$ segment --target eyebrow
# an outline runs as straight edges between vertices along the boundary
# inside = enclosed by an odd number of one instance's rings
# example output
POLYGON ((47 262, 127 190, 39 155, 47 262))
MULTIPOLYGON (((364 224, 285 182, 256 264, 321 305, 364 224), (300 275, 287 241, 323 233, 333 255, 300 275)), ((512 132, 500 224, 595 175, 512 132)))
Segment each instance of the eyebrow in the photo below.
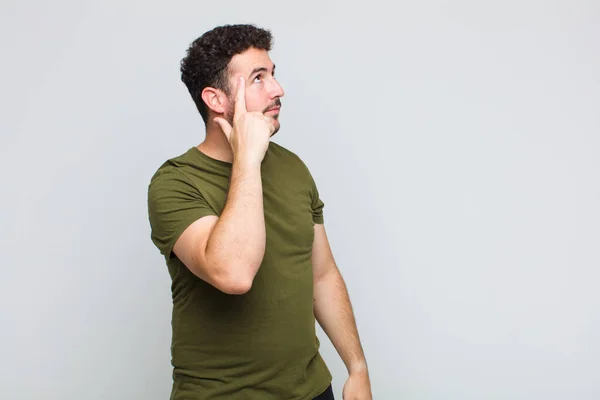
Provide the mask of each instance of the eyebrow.
MULTIPOLYGON (((255 74, 259 72, 268 72, 268 69, 265 67, 256 67, 258 68, 254 68, 249 75, 248 78, 250 78, 255 74)), ((273 64, 273 75, 275 72, 275 64, 273 64)))

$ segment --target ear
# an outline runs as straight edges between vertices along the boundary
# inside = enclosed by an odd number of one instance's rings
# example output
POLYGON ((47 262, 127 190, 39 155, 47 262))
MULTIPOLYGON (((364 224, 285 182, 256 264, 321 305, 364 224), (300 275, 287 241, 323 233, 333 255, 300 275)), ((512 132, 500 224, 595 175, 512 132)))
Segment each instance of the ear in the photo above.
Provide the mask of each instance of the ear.
POLYGON ((223 91, 211 87, 207 87, 203 89, 201 96, 204 102, 208 108, 212 111, 217 114, 222 114, 225 112, 225 108, 227 97, 223 91))

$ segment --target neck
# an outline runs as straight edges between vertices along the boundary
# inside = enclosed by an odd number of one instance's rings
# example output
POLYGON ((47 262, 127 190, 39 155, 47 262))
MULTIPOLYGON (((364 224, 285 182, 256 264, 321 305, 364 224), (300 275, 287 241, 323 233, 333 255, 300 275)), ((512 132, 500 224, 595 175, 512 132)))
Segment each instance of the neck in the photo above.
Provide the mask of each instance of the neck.
POLYGON ((197 146, 198 150, 210 157, 218 160, 231 163, 233 160, 233 152, 230 144, 219 125, 211 120, 206 124, 206 136, 204 141, 197 146))

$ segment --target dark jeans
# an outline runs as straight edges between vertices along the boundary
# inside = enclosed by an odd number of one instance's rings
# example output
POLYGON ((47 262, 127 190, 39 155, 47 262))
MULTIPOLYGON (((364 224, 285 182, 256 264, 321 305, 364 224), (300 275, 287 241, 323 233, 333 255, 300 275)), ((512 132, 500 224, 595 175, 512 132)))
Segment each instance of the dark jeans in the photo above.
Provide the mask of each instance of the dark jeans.
POLYGON ((334 400, 333 390, 331 384, 325 391, 313 399, 314 400, 334 400))

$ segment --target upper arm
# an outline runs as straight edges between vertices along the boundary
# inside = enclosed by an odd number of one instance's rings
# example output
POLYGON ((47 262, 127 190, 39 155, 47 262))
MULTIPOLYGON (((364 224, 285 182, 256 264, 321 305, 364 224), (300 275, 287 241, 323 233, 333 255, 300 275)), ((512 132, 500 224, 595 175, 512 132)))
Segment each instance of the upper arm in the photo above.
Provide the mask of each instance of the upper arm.
POLYGON ((218 221, 218 216, 210 215, 198 219, 186 228, 176 241, 173 250, 178 259, 195 275, 216 287, 218 282, 213 282, 214 278, 209 269, 209 263, 207 259, 206 252, 209 238, 214 228, 218 221))
POLYGON ((219 216, 206 200, 200 191, 186 175, 173 167, 168 167, 160 170, 153 178, 148 189, 148 206, 152 240, 167 260, 176 257, 193 274, 225 293, 234 294, 244 292, 237 284, 232 284, 228 276, 226 267, 210 256, 211 252, 207 250, 211 238, 219 220, 219 216))
POLYGON ((206 244, 218 217, 199 191, 186 175, 171 167, 160 170, 153 178, 148 188, 148 209, 152 241, 167 259, 177 256, 193 273, 200 272, 200 265, 206 265, 205 252, 206 244), (201 251, 193 251, 200 246, 201 251))
POLYGON ((313 281, 316 283, 329 273, 337 270, 337 268, 327 236, 325 228, 323 224, 314 224, 314 237, 311 260, 312 260, 313 274, 313 281))
POLYGON ((309 179, 310 189, 309 189, 311 200, 312 217, 314 224, 314 237, 311 257, 313 272, 313 282, 316 283, 319 281, 331 271, 337 270, 324 225, 324 216, 323 211, 324 207, 324 203, 320 196, 316 183, 312 175, 304 163, 302 162, 305 168, 309 179))

